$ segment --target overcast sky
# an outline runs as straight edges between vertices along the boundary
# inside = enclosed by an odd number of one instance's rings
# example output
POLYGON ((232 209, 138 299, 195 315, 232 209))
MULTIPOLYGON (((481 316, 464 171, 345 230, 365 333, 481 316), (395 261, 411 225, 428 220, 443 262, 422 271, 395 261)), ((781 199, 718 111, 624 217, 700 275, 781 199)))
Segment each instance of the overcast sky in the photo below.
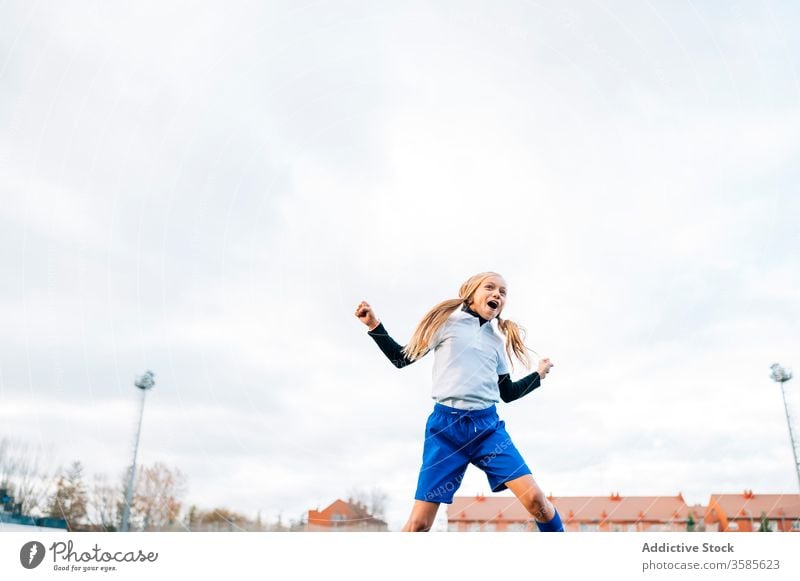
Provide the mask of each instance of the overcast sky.
MULTIPOLYGON (((706 503, 711 493, 798 493, 780 388, 769 379, 770 363, 800 368, 800 40, 800 9, 792 2, 449 2, 6 2, 0 5, 0 435, 44 447, 56 466, 81 459, 89 474, 119 475, 130 461, 137 411, 136 376, 152 368, 157 384, 146 402, 139 461, 177 466, 189 476, 188 502, 207 508, 220 505, 253 516, 294 518, 359 488, 388 492, 390 528, 401 527, 413 501, 430 398, 431 358, 399 371, 383 357, 352 312, 361 299, 369 301, 392 335, 404 344, 425 310, 456 293, 466 277, 486 269, 503 273, 510 290, 504 315, 527 328, 529 346, 556 363, 542 390, 498 410, 543 489, 556 495, 672 495, 682 492, 689 503, 706 503)), ((459 493, 490 493, 484 474, 471 466, 459 493)), ((800 387, 787 383, 790 400, 800 387)))

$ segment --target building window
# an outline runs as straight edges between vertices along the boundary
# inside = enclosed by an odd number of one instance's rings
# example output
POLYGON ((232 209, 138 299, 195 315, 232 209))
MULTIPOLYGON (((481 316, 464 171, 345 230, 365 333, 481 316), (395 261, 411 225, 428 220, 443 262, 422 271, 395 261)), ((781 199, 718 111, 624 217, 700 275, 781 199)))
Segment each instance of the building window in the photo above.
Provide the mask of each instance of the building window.
POLYGON ((728 530, 731 531, 737 531, 739 530, 739 526, 738 523, 731 521, 730 521, 728 525, 728 530))
POLYGON ((586 532, 595 532, 599 531, 599 525, 597 524, 585 523, 581 523, 579 526, 579 531, 586 532))
POLYGON ((496 525, 492 523, 485 523, 483 526, 483 531, 486 532, 494 532, 496 529, 496 525))
MULTIPOLYGON (((767 530, 773 532, 777 530, 779 522, 767 519, 766 522, 767 530)), ((763 521, 760 520, 753 523, 752 531, 761 531, 763 521)))
POLYGON ((670 529, 669 525, 659 524, 653 524, 648 527, 649 532, 650 531, 655 532, 666 532, 670 530, 670 529))
POLYGON ((800 531, 800 520, 794 520, 792 524, 792 530, 795 531, 800 531))
POLYGON ((510 532, 524 532, 528 530, 528 525, 525 523, 514 522, 516 523, 509 523, 506 530, 510 532))
POLYGON ((475 522, 471 522, 468 524, 467 531, 470 532, 478 532, 481 530, 480 525, 480 523, 475 522))

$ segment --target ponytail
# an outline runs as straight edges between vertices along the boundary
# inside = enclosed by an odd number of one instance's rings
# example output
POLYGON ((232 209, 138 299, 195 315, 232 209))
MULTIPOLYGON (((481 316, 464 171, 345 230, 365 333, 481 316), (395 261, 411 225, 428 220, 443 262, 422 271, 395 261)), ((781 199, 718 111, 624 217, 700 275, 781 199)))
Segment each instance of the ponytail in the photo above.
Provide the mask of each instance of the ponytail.
POLYGON ((423 318, 418 325, 409 342, 402 350, 403 354, 413 361, 422 357, 428 350, 430 342, 433 337, 447 320, 451 313, 453 312, 464 302, 463 299, 448 299, 434 306, 423 318))
POLYGON ((498 328, 502 331, 506 338, 506 352, 513 368, 514 364, 514 357, 524 365, 526 369, 530 369, 531 365, 530 357, 527 352, 529 349, 525 346, 524 341, 526 334, 525 330, 512 320, 502 319, 498 315, 498 328))

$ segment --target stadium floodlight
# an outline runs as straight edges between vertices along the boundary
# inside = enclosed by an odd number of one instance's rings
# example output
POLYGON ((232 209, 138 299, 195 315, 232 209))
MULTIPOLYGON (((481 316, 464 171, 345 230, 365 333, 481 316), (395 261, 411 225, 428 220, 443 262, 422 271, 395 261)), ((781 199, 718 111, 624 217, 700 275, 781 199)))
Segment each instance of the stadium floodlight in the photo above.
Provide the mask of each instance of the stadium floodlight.
POLYGON ((132 501, 138 449, 142 423, 146 392, 153 388, 155 384, 154 375, 152 371, 148 370, 134 382, 135 387, 141 390, 141 402, 138 423, 134 445, 133 458, 129 471, 128 480, 126 490, 126 497, 123 509, 123 513, 121 527, 121 532, 127 532, 129 528, 130 509, 132 501))
POLYGON ((771 372, 770 377, 781 385, 781 389, 792 448, 796 473, 798 481, 798 485, 800 488, 800 462, 798 462, 797 445, 793 431, 791 419, 786 399, 784 384, 792 378, 792 370, 783 367, 776 362, 770 366, 771 372))

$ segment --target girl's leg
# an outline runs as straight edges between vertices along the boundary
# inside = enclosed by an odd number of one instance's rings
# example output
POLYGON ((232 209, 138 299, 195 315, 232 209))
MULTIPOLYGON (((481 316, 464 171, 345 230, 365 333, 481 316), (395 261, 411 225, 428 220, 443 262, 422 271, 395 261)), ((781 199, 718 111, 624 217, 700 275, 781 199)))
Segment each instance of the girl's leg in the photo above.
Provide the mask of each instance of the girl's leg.
POLYGON ((544 523, 549 521, 555 517, 555 508, 536 483, 531 475, 528 474, 506 482, 505 484, 515 495, 537 522, 544 523))
POLYGON ((432 526, 439 507, 439 503, 415 500, 409 520, 403 528, 402 532, 428 532, 432 526))

